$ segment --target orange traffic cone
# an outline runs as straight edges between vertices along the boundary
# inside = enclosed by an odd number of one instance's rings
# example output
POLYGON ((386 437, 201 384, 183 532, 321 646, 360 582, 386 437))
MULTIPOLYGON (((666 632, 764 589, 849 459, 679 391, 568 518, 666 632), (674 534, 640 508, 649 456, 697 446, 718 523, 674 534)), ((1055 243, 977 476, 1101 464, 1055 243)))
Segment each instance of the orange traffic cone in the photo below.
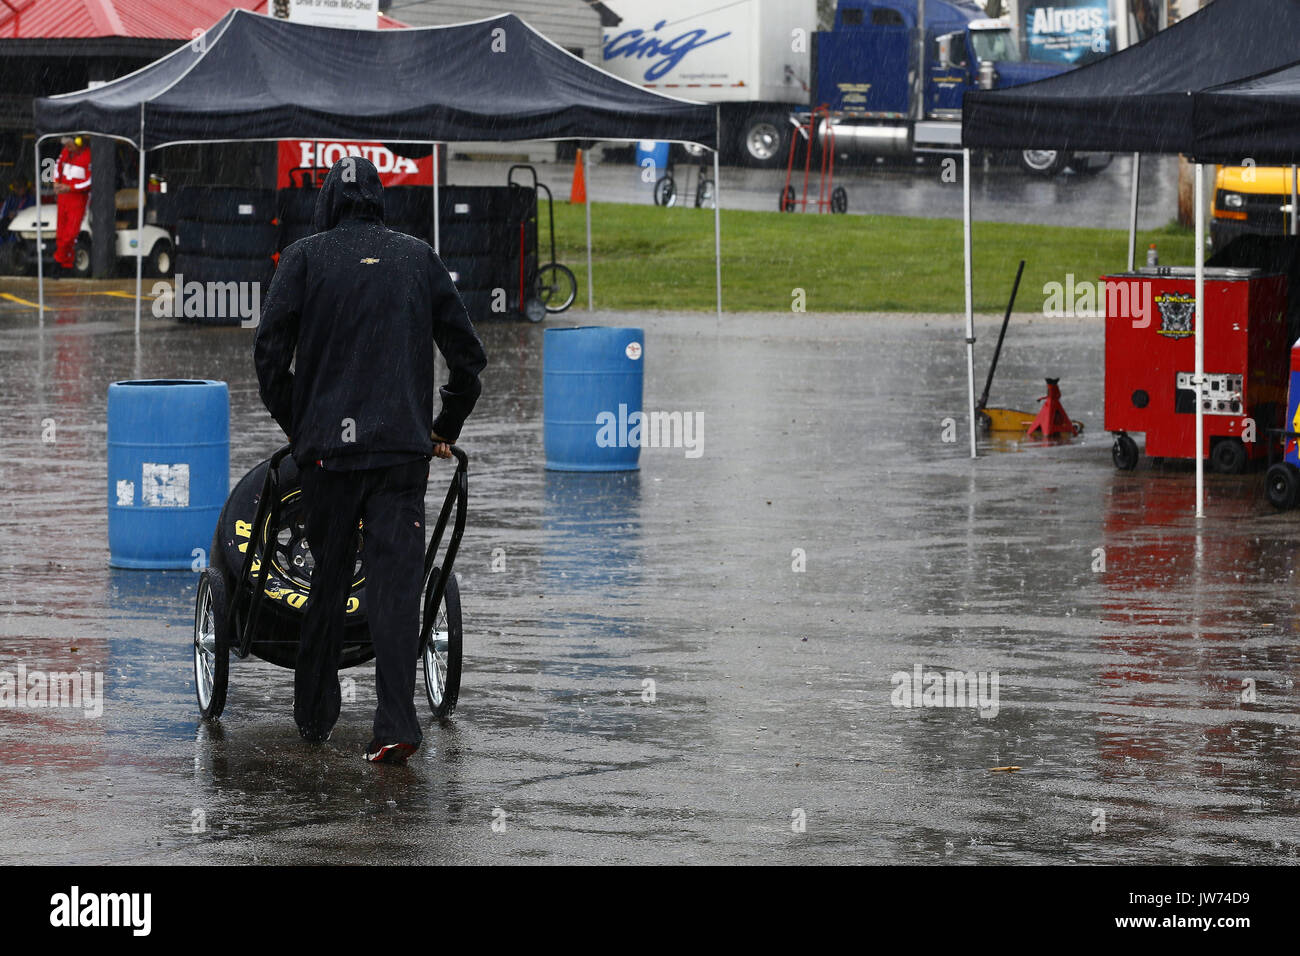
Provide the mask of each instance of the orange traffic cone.
POLYGON ((587 200, 583 151, 579 148, 577 152, 569 202, 573 204, 585 204, 587 200))

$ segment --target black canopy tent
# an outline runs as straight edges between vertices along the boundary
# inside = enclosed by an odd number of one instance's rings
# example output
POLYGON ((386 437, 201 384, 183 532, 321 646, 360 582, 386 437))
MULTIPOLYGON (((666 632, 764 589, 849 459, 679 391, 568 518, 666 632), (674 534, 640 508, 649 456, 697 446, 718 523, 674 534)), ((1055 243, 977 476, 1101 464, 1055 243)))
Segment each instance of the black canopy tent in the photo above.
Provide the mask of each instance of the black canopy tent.
POLYGON ((963 145, 975 148, 1032 148, 1115 152, 1194 153, 1193 93, 1294 62, 1300 52, 1300 0, 1225 0, 1204 5, 1199 11, 1138 44, 1077 69, 1025 85, 999 90, 970 92, 963 102, 963 145))
MULTIPOLYGON (((1237 162, 1260 155, 1245 148, 1245 141, 1232 141, 1233 123, 1220 118, 1214 158, 1204 155, 1201 125, 1207 102, 1204 92, 1296 61, 1295 37, 1300 36, 1300 0, 1219 0, 1137 45, 1067 73, 1007 90, 976 91, 966 95, 963 105, 965 295, 972 457, 976 457, 973 360, 973 311, 971 246, 970 153, 973 148, 1039 148, 1134 153, 1128 257, 1129 270, 1134 267, 1140 157, 1143 152, 1190 155, 1197 160, 1195 189, 1196 333, 1196 381, 1203 382, 1204 184, 1202 164, 1207 157, 1237 162)), ((1196 515, 1203 515, 1203 459, 1196 455, 1196 515)), ((1196 442, 1203 442, 1203 413, 1199 401, 1196 410, 1196 442)))
POLYGON ((1191 152, 1203 162, 1240 162, 1243 157, 1250 157, 1258 164, 1278 165, 1293 164, 1300 160, 1300 61, 1264 73, 1204 90, 1194 95, 1195 144, 1191 152))
MULTIPOLYGON (((354 30, 298 24, 235 8, 201 36, 142 69, 99 87, 36 100, 34 110, 37 139, 76 133, 104 136, 127 142, 140 150, 138 226, 143 227, 146 152, 177 144, 290 139, 335 139, 428 144, 459 141, 507 141, 528 139, 655 140, 698 144, 715 152, 715 247, 718 311, 721 305, 716 109, 710 106, 649 91, 607 73, 560 48, 511 13, 465 24, 398 30, 354 30)), ((139 332, 143 249, 137 249, 136 328, 139 332)), ((587 205, 588 283, 590 289, 590 201, 587 205)), ((44 306, 43 273, 40 277, 40 306, 44 306)))

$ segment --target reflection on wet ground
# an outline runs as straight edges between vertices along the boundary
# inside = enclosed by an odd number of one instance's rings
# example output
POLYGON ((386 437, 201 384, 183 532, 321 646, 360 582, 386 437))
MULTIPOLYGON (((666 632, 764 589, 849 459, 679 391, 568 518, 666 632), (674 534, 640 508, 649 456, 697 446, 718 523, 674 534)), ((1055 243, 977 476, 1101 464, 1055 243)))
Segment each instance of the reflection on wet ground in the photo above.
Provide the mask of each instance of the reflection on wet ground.
MULTIPOLYGON (((105 392, 110 381, 132 377, 209 377, 230 382, 233 479, 282 441, 256 399, 248 331, 149 322, 137 351, 125 301, 96 298, 52 311, 40 332, 30 310, 0 311, 0 674, 19 668, 103 672, 104 713, 0 709, 0 860, 60 862, 558 861, 987 862, 1295 862, 1300 856, 1300 696, 1293 588, 1300 513, 1276 515, 1263 500, 1260 475, 1208 478, 1207 519, 1192 519, 1193 475, 1178 465, 1116 474, 1101 425, 1101 326, 1017 319, 994 384, 994 402, 1032 407, 1045 375, 1061 376, 1065 407, 1090 428, 1073 444, 1000 444, 972 464, 963 441, 943 442, 943 418, 964 421, 963 333, 956 318, 599 315, 599 322, 646 327, 646 408, 702 414, 704 455, 647 449, 635 475, 552 475, 541 467, 541 327, 495 323, 481 328, 491 359, 482 402, 463 439, 472 456, 470 522, 460 559, 468 651, 460 708, 405 769, 366 765, 374 670, 354 668, 355 692, 330 743, 313 748, 299 742, 290 719, 291 674, 255 660, 233 664, 230 700, 220 726, 197 724, 190 660, 195 574, 109 570, 105 518, 105 392), (894 676, 917 668, 999 674, 997 716, 962 707, 894 707, 894 676), (54 419, 57 441, 42 442, 43 420, 54 419)), ((992 321, 981 330, 980 368, 986 360, 992 321)))

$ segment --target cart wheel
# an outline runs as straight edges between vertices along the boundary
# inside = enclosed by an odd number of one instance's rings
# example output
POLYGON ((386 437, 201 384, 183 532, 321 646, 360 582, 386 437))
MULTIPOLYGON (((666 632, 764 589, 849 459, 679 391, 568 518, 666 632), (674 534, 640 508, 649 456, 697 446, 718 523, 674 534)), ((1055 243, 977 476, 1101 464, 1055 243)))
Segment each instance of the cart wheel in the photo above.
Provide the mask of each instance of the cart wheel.
MULTIPOLYGON (((446 588, 422 662, 427 699, 435 717, 441 719, 450 716, 457 704, 460 685, 462 658, 462 631, 461 608, 457 581, 454 573, 449 576, 446 588)), ((431 573, 436 577, 441 571, 435 566, 431 573)), ((426 616, 431 609, 425 608, 426 616)))
POLYGON ((830 211, 835 214, 844 214, 847 210, 847 193, 844 187, 838 186, 833 189, 830 200, 830 211))
POLYGON ((538 274, 539 297, 547 313, 559 313, 568 309, 576 299, 577 291, 576 277, 569 268, 561 264, 552 262, 541 267, 538 274))
POLYGON ((1085 427, 1084 423, 1078 420, 1072 420, 1071 425, 1072 432, 1075 437, 1080 436, 1084 431, 1085 427))
POLYGON ((710 208, 714 205, 715 197, 714 184, 712 179, 701 179, 697 186, 695 201, 696 208, 710 208))
POLYGON ((1239 474, 1244 471, 1247 461, 1247 454, 1243 444, 1238 438, 1223 438, 1214 444, 1210 452, 1210 460, 1214 469, 1223 474, 1239 474))
POLYGON ((216 568, 208 567, 201 574, 196 600, 193 653, 196 695, 203 720, 214 720, 220 717, 227 697, 230 642, 228 615, 230 610, 223 577, 216 568))
POLYGON ((668 207, 674 205, 676 200, 676 194, 675 181, 671 175, 665 174, 656 183, 654 189, 654 201, 656 205, 668 207))
POLYGON ((1267 471, 1265 481, 1267 498, 1272 505, 1279 510, 1288 510, 1295 507, 1300 496, 1300 477, 1294 467, 1284 461, 1272 465, 1267 471))
POLYGON ((1112 457, 1115 467, 1120 470, 1127 471, 1133 470, 1138 463, 1139 455, 1136 443, 1128 434, 1117 434, 1112 449, 1112 457))
POLYGON ((783 212, 793 212, 796 205, 796 194, 793 186, 788 186, 785 191, 780 194, 779 201, 779 210, 783 212))

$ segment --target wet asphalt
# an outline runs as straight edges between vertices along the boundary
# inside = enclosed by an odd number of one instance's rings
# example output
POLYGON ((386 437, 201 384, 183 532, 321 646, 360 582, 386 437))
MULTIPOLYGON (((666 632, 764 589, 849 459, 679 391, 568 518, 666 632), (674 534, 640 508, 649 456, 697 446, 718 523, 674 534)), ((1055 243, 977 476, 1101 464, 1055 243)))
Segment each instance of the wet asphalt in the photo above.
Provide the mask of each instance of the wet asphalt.
MULTIPOLYGON (((190 661, 196 574, 109 569, 105 512, 105 392, 110 381, 140 377, 207 377, 230 382, 233 480, 283 441, 257 400, 248 329, 203 329, 150 319, 137 345, 126 299, 70 295, 38 326, 31 310, 0 302, 0 666, 104 672, 104 714, 0 709, 0 861, 8 863, 1133 863, 1296 863, 1300 858, 1300 627, 1294 602, 1300 511, 1279 516, 1263 500, 1261 475, 1207 478, 1206 518, 1193 518, 1193 474, 1177 464, 1117 474, 1101 424, 1101 324, 1017 316, 994 387, 994 403, 1033 408, 1045 375, 1061 376, 1064 406, 1088 427, 1073 443, 983 442, 978 462, 966 455, 964 335, 956 316, 609 314, 548 319, 645 327, 645 407, 703 415, 703 455, 647 448, 637 474, 577 476, 543 469, 540 326, 500 323, 480 327, 490 358, 482 399, 461 440, 472 457, 470 523, 459 560, 467 649, 459 709, 445 725, 429 719, 423 749, 403 768, 364 763, 375 689, 370 665, 344 672, 356 685, 331 742, 315 747, 299 741, 291 719, 292 674, 255 659, 232 664, 230 700, 218 726, 198 722, 190 661), (965 707, 897 707, 893 675, 916 668, 999 674, 996 716, 965 707), (53 418, 57 440, 42 442, 43 420, 53 418)), ((977 369, 985 369, 996 323, 981 319, 977 369)), ((434 509, 444 484, 436 463, 427 504, 434 509)))

